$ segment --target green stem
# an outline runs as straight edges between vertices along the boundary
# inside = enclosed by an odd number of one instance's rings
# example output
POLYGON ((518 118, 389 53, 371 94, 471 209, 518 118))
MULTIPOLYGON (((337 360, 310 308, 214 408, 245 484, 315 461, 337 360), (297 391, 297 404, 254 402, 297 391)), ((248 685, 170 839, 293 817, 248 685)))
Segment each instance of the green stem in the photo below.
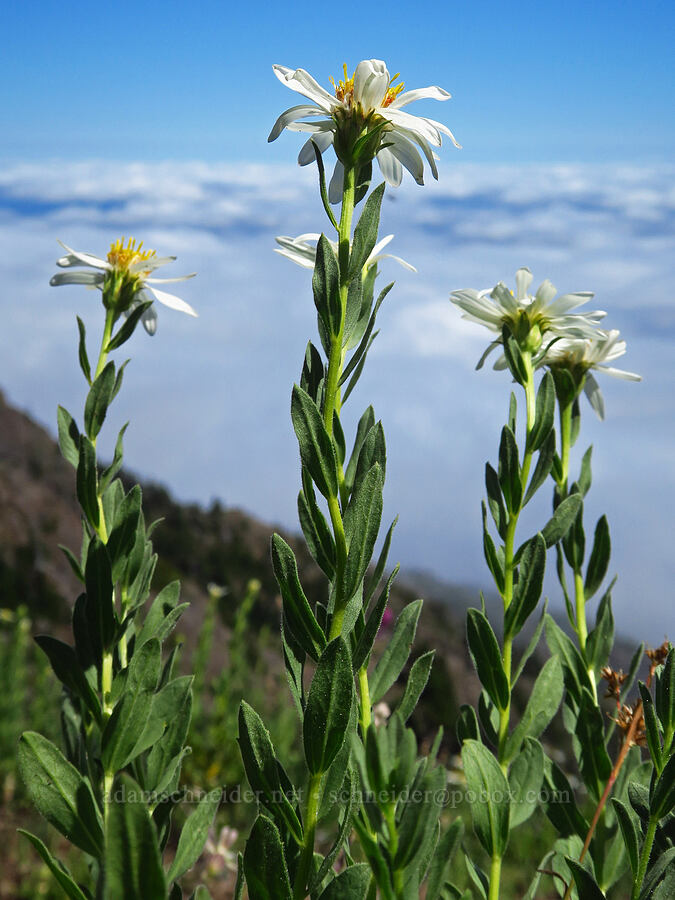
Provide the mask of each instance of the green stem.
POLYGON ((322 775, 318 773, 311 776, 309 781, 306 813, 304 827, 304 843, 294 885, 294 900, 302 900, 306 897, 308 881, 310 876, 314 852, 314 846, 322 775))
POLYGON ((492 859, 490 871, 490 880, 488 900, 499 900, 500 892, 501 864, 502 860, 500 856, 494 855, 492 859))
POLYGON ((638 870, 633 887, 631 896, 631 900, 636 900, 639 896, 646 873, 652 849, 658 823, 657 817, 650 817, 641 852, 639 861, 638 870))
POLYGON ((402 878, 403 874, 400 869, 394 869, 393 864, 398 850, 399 842, 399 837, 396 822, 396 802, 394 801, 387 804, 384 809, 384 814, 387 825, 389 836, 388 846, 389 856, 392 862, 392 875, 393 885, 396 896, 400 896, 403 886, 402 878))
POLYGON ((368 676, 366 667, 359 669, 360 707, 360 720, 362 735, 365 743, 367 731, 371 724, 371 705, 368 676))
POLYGON ((567 494, 567 489, 569 473, 569 466, 571 443, 572 417, 573 401, 569 401, 565 406, 561 405, 559 413, 560 421, 561 449, 560 455, 561 461, 561 476, 559 481, 557 482, 562 500, 567 494))
POLYGON ((112 689, 113 671, 113 658, 111 650, 108 650, 103 652, 101 672, 101 689, 103 709, 105 719, 109 718, 112 712, 113 706, 110 701, 110 697, 112 689))

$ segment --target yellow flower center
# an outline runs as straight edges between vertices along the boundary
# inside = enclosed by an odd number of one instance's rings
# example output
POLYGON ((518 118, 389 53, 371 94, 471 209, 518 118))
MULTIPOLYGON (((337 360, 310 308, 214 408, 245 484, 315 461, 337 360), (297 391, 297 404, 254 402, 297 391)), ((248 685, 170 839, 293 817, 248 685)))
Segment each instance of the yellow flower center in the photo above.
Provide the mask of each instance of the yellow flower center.
MULTIPOLYGON (((335 80, 331 77, 331 82, 335 91, 335 95, 338 100, 345 103, 352 108, 354 99, 354 79, 355 75, 349 76, 346 62, 343 66, 344 78, 339 80, 336 85, 335 80)), ((380 105, 382 107, 388 107, 398 96, 404 90, 404 83, 393 84, 400 77, 400 73, 396 73, 390 80, 380 105)))
POLYGON ((107 261, 115 268, 121 270, 128 270, 131 265, 150 259, 156 255, 156 251, 152 250, 142 250, 143 240, 137 246, 135 239, 129 238, 125 247, 125 239, 123 236, 122 239, 112 243, 109 251, 107 255, 107 261))

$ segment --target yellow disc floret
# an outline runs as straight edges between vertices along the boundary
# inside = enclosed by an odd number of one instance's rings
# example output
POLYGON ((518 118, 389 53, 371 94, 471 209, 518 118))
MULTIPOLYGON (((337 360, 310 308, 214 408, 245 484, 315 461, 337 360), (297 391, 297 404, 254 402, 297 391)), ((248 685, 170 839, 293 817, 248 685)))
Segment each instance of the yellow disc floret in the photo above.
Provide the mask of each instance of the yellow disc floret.
POLYGON ((114 267, 121 270, 128 270, 131 266, 149 259, 157 254, 154 250, 142 250, 143 240, 137 246, 134 238, 129 238, 125 245, 125 238, 120 239, 112 244, 107 255, 107 261, 114 267))
POLYGON ((351 106, 353 101, 354 81, 354 74, 350 77, 348 74, 347 64, 344 62, 343 67, 344 79, 339 80, 337 84, 333 78, 330 79, 335 91, 335 95, 337 99, 351 106))
POLYGON ((400 73, 398 73, 391 78, 383 100, 381 105, 384 107, 388 107, 398 96, 404 90, 404 83, 402 82, 396 85, 393 83, 400 77, 400 73))

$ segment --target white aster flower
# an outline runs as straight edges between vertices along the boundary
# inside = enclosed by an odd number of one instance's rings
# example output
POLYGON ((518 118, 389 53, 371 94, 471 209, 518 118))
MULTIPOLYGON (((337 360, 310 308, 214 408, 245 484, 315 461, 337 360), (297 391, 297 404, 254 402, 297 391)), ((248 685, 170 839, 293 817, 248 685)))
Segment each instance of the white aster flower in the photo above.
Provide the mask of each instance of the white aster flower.
MULTIPOLYGON (((126 315, 143 302, 156 300, 168 307, 196 317, 197 313, 188 303, 176 296, 159 289, 154 285, 182 281, 194 277, 195 273, 172 278, 156 278, 151 275, 158 267, 173 261, 176 257, 157 257, 155 251, 142 249, 143 242, 137 245, 134 239, 129 239, 126 244, 123 238, 112 244, 105 260, 87 252, 76 251, 59 241, 62 247, 67 251, 67 255, 57 260, 57 266, 68 269, 79 269, 54 275, 49 282, 53 286, 68 284, 80 284, 99 289, 105 294, 106 286, 116 281, 116 297, 123 293, 124 297, 120 311, 126 315)), ((143 325, 149 334, 154 334, 157 326, 157 313, 152 305, 146 309, 142 316, 143 325)))
MULTIPOLYGON (((309 269, 314 269, 316 258, 316 248, 320 235, 316 233, 305 233, 294 238, 285 236, 279 236, 274 239, 280 246, 274 250, 300 266, 309 269)), ((417 272, 416 268, 400 257, 382 251, 391 241, 395 235, 391 234, 381 239, 375 246, 364 264, 364 272, 383 259, 390 258, 397 262, 404 268, 410 271, 417 272)), ((339 245, 334 240, 330 242, 337 255, 339 245)))
MULTIPOLYGON (((534 295, 528 293, 533 277, 530 269, 523 267, 516 272, 516 292, 510 291, 502 281, 492 289, 479 291, 471 289, 454 291, 449 299, 463 310, 463 318, 478 323, 499 334, 505 324, 524 349, 533 352, 540 348, 543 335, 582 338, 593 337, 597 325, 606 314, 603 310, 578 313, 572 311, 595 296, 590 292, 567 293, 556 298, 556 289, 548 279, 541 284, 534 295)), ((479 361, 477 368, 481 367, 490 352, 501 343, 501 337, 491 343, 479 361)), ((506 364, 503 356, 495 363, 495 368, 504 368, 506 364)))
POLYGON ((315 160, 314 143, 322 154, 330 145, 335 145, 338 160, 329 188, 330 202, 336 202, 342 197, 343 163, 340 159, 342 144, 346 141, 351 149, 357 140, 370 132, 380 129, 373 150, 385 180, 394 187, 401 183, 403 166, 409 171, 418 184, 423 184, 424 164, 420 150, 426 159, 434 178, 438 177, 434 147, 441 147, 443 133, 459 148, 459 144, 446 126, 432 119, 411 114, 402 108, 416 100, 428 98, 444 101, 452 96, 437 85, 404 92, 402 83, 395 84, 399 76, 390 77, 384 61, 373 59, 360 62, 351 78, 344 66, 344 79, 333 85, 333 94, 321 87, 307 71, 278 65, 273 66, 274 73, 283 84, 308 98, 311 102, 288 108, 277 120, 267 140, 274 141, 284 129, 309 133, 310 137, 301 149, 298 160, 301 167, 315 160))
POLYGON ((591 337, 581 338, 562 338, 554 342, 548 349, 540 364, 569 371, 578 383, 582 378, 584 382, 584 391, 592 407, 600 419, 604 419, 604 400, 598 384, 590 370, 602 372, 608 375, 632 381, 642 381, 641 375, 606 365, 626 353, 626 342, 618 339, 620 332, 616 330, 605 331, 598 328, 591 337))

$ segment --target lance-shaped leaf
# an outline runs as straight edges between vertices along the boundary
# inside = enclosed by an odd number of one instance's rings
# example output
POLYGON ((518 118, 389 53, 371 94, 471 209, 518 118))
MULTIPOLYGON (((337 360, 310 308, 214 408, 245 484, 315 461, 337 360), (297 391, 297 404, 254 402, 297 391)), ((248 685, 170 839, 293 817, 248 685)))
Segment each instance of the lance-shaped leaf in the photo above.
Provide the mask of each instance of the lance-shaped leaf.
POLYGON ((140 787, 130 776, 123 774, 114 782, 107 824, 104 869, 105 873, 104 900, 147 900, 154 897, 166 897, 167 892, 155 827, 151 819, 140 787))
POLYGON ((577 889, 579 900, 607 900, 604 894, 593 877, 577 860, 567 857, 566 861, 572 872, 577 889))
POLYGON ((91 369, 86 348, 86 331, 84 323, 79 316, 76 316, 79 334, 78 349, 78 356, 81 369, 88 383, 91 384, 91 369))
POLYGON ((386 475, 386 446, 384 432, 381 421, 378 421, 368 432, 360 450, 353 488, 357 488, 376 462, 381 468, 383 482, 386 475))
POLYGON ((564 682, 561 661, 553 655, 545 664, 537 677, 522 717, 510 736, 507 742, 504 755, 504 761, 508 762, 514 757, 526 737, 535 738, 541 734, 554 716, 561 702, 564 690, 564 682))
POLYGON ((383 474, 379 464, 375 463, 364 478, 357 484, 344 516, 344 527, 349 549, 344 573, 343 590, 344 601, 349 600, 356 592, 365 574, 371 559, 381 522, 382 506, 383 474))
POLYGON ((95 380, 88 393, 85 405, 84 416, 85 429, 89 438, 94 441, 99 433, 111 402, 115 379, 115 364, 111 361, 104 368, 95 380))
POLYGON ((508 774, 508 778, 511 794, 510 817, 510 828, 512 829, 525 822, 537 808, 544 775, 544 753, 540 742, 527 737, 523 748, 513 761, 508 774))
POLYGON ((612 764, 606 749, 604 741, 604 725, 603 716, 600 708, 596 705, 590 692, 587 688, 583 688, 581 694, 581 701, 575 727, 575 733, 578 740, 579 754, 579 765, 583 779, 593 799, 597 802, 601 796, 612 769, 612 764))
POLYGON ((545 571, 546 547, 543 536, 539 533, 528 542, 521 557, 518 572, 518 581, 514 589, 512 601, 505 614, 505 630, 509 635, 514 636, 520 632, 531 614, 535 610, 541 596, 545 571))
POLYGON ((25 732, 20 738, 17 757, 19 771, 32 801, 42 816, 72 843, 94 857, 99 857, 103 849, 103 834, 101 818, 89 783, 50 741, 35 732, 25 732))
POLYGON ((365 900, 369 888, 371 877, 371 867, 365 863, 360 863, 351 866, 341 872, 332 880, 321 894, 319 900, 365 900))
POLYGON ((462 820, 457 817, 442 835, 438 843, 429 868, 426 891, 426 900, 439 900, 443 887, 448 879, 453 858, 461 842, 464 828, 462 820))
POLYGON ((391 574, 369 614, 362 631, 359 636, 353 656, 353 664, 355 671, 363 667, 367 667, 375 640, 387 605, 390 589, 399 569, 398 564, 391 574))
POLYGON ((284 821, 298 843, 302 843, 302 828, 281 784, 279 766, 270 736, 260 717, 250 705, 242 701, 239 712, 239 735, 238 740, 246 774, 252 789, 258 796, 261 802, 284 821))
POLYGON ((86 900, 88 899, 76 883, 63 863, 53 857, 45 845, 38 837, 20 827, 17 831, 28 839, 37 851, 51 872, 56 881, 70 900, 86 900))
POLYGON ((379 224, 381 205, 385 187, 384 182, 374 189, 366 202, 362 213, 354 231, 349 264, 349 278, 352 279, 361 275, 361 270, 365 264, 376 243, 379 224))
POLYGON ((472 796, 470 804, 474 829, 479 840, 486 852, 490 855, 502 856, 508 843, 510 804, 509 786, 505 776, 492 753, 479 742, 470 740, 465 742, 462 748, 462 760, 468 788, 472 796))
POLYGON ((485 465, 485 483, 489 507, 500 537, 504 540, 508 521, 508 518, 504 504, 499 478, 496 472, 489 462, 485 465))
POLYGON ((97 722, 101 724, 101 708, 100 703, 79 662, 74 648, 49 635, 36 635, 35 640, 38 645, 48 657, 55 675, 70 691, 81 699, 97 722))
POLYGON ((512 514, 519 511, 522 499, 522 489, 518 449, 514 434, 507 425, 502 430, 499 453, 498 477, 505 503, 507 508, 512 514))
POLYGON ((675 805, 675 755, 672 755, 665 765, 654 785, 650 798, 650 808, 652 816, 659 819, 669 814, 675 805))
POLYGON ((553 427, 555 412, 555 386, 551 373, 547 372, 544 376, 538 390, 536 400, 535 423, 528 437, 529 449, 533 452, 539 449, 547 438, 553 427))
POLYGON ((309 395, 295 384, 292 395, 291 414, 294 429, 298 440, 301 458, 303 463, 310 473, 320 493, 325 497, 336 496, 338 492, 337 471, 337 460, 335 447, 327 431, 318 408, 309 395))
POLYGON ((195 864, 201 854, 220 801, 220 791, 209 791, 200 801, 196 809, 188 818, 181 831, 176 854, 167 873, 167 881, 171 882, 177 880, 195 864))
POLYGON ((456 733, 459 743, 462 744, 467 740, 475 740, 480 741, 480 732, 478 720, 475 709, 470 704, 461 704, 456 723, 456 733))
POLYGON ((620 800, 613 797, 610 801, 617 817, 621 830, 624 843, 630 863, 633 875, 637 874, 639 858, 639 846, 637 830, 634 820, 625 804, 620 800))
POLYGON ((657 676, 655 698, 657 714, 665 732, 675 728, 675 648, 671 647, 668 653, 664 667, 661 673, 657 676))
POLYGON ((601 599, 597 612, 595 626, 588 636, 587 649, 587 660, 595 672, 599 673, 603 666, 607 664, 614 641, 614 621, 611 604, 610 588, 601 599))
POLYGON ((93 445, 86 435, 81 434, 79 438, 79 450, 76 480, 77 498, 86 516, 94 528, 99 527, 100 513, 98 499, 96 455, 93 445))
POLYGON ((303 740, 306 760, 310 773, 317 774, 327 771, 345 741, 354 693, 354 685, 350 652, 344 640, 339 636, 327 645, 320 658, 308 694, 303 725, 303 740))
POLYGON ((286 860, 279 830, 271 819, 261 813, 256 820, 249 836, 244 853, 244 871, 250 900, 291 900, 292 896, 286 860))
MULTIPOLYGON (((352 821, 358 807, 358 795, 353 786, 353 781, 357 776, 352 769, 346 772, 344 779, 339 786, 340 794, 340 807, 342 808, 337 837, 321 863, 316 873, 310 882, 310 892, 319 887, 330 870, 335 860, 347 841, 352 831, 352 821), (345 804, 344 796, 349 797, 345 804)), ((336 760, 343 755, 348 743, 347 740, 343 749, 336 760)), ((324 788, 323 797, 326 798, 326 789, 324 788)), ((348 749, 345 756, 349 757, 348 749)))
POLYGON ((127 562, 127 557, 134 547, 141 514, 141 489, 139 485, 135 485, 124 498, 116 511, 109 537, 106 545, 112 566, 112 581, 117 581, 121 575, 127 562))
POLYGON ((583 501, 581 494, 576 493, 569 496, 562 501, 556 509, 553 515, 542 530, 542 534, 546 543, 547 548, 552 547, 565 536, 577 517, 583 501))
POLYGON ((68 411, 59 405, 57 412, 58 438, 60 450, 64 458, 73 466, 77 468, 79 460, 80 450, 79 452, 80 433, 74 420, 68 411))
POLYGON ((545 614, 545 631, 547 643, 552 654, 558 657, 562 663, 565 676, 565 685, 576 702, 580 702, 581 691, 583 687, 590 688, 591 686, 588 673, 578 649, 550 615, 545 614))
POLYGON ((488 529, 487 516, 487 509, 483 500, 481 507, 482 511, 483 531, 483 546, 485 559, 495 581, 498 591, 503 595, 505 584, 504 559, 503 549, 497 550, 488 529))
POLYGON ((317 244, 316 259, 312 280, 314 300, 318 313, 327 328, 334 335, 339 334, 341 318, 341 307, 339 291, 340 278, 337 258, 331 244, 323 233, 322 233, 317 244))
POLYGON ((370 601, 380 582, 384 573, 392 540, 393 531, 398 521, 398 515, 391 524, 385 536, 377 562, 371 574, 366 577, 364 581, 364 587, 363 602, 364 610, 368 608, 370 601))
POLYGON ((593 546, 588 564, 584 586, 584 592, 587 600, 594 595, 599 588, 607 572, 611 551, 611 545, 609 527, 606 516, 603 515, 597 522, 594 537, 593 546))
POLYGON ((115 620, 112 576, 109 558, 106 548, 96 537, 89 545, 87 552, 87 558, 85 568, 85 584, 87 597, 86 612, 90 633, 94 637, 100 649, 104 650, 110 647, 115 635, 115 620))
POLYGON ((510 694, 508 682, 503 666, 498 642, 490 624, 484 614, 476 609, 469 609, 467 613, 467 638, 469 647, 480 681, 492 700, 499 709, 504 709, 508 706, 510 694))
POLYGON ((395 624, 394 629, 389 641, 375 667, 370 683, 371 703, 376 704, 395 682, 406 663, 410 653, 422 607, 423 601, 419 599, 404 607, 395 624))
POLYGON ((547 479, 552 467, 555 455, 555 432, 551 431, 541 446, 533 474, 532 475, 523 500, 524 507, 532 498, 536 492, 544 483, 547 479))
POLYGON ((109 352, 120 347, 132 336, 135 329, 142 317, 144 312, 152 305, 152 301, 146 301, 140 303, 131 310, 121 326, 109 342, 106 349, 109 352))
POLYGON ((375 424, 375 417, 373 407, 369 406, 364 412, 361 417, 358 424, 353 447, 349 461, 345 471, 345 485, 349 495, 352 489, 362 446, 370 430, 375 424))
POLYGON ((282 595, 284 612, 289 628, 302 648, 312 659, 317 660, 326 643, 325 636, 307 600, 299 580, 296 560, 292 550, 278 534, 274 534, 271 543, 271 552, 273 569, 282 595))
POLYGON ((416 659, 411 668, 404 694, 396 710, 403 722, 407 721, 414 710, 423 691, 428 681, 435 654, 434 650, 425 653, 416 659))

